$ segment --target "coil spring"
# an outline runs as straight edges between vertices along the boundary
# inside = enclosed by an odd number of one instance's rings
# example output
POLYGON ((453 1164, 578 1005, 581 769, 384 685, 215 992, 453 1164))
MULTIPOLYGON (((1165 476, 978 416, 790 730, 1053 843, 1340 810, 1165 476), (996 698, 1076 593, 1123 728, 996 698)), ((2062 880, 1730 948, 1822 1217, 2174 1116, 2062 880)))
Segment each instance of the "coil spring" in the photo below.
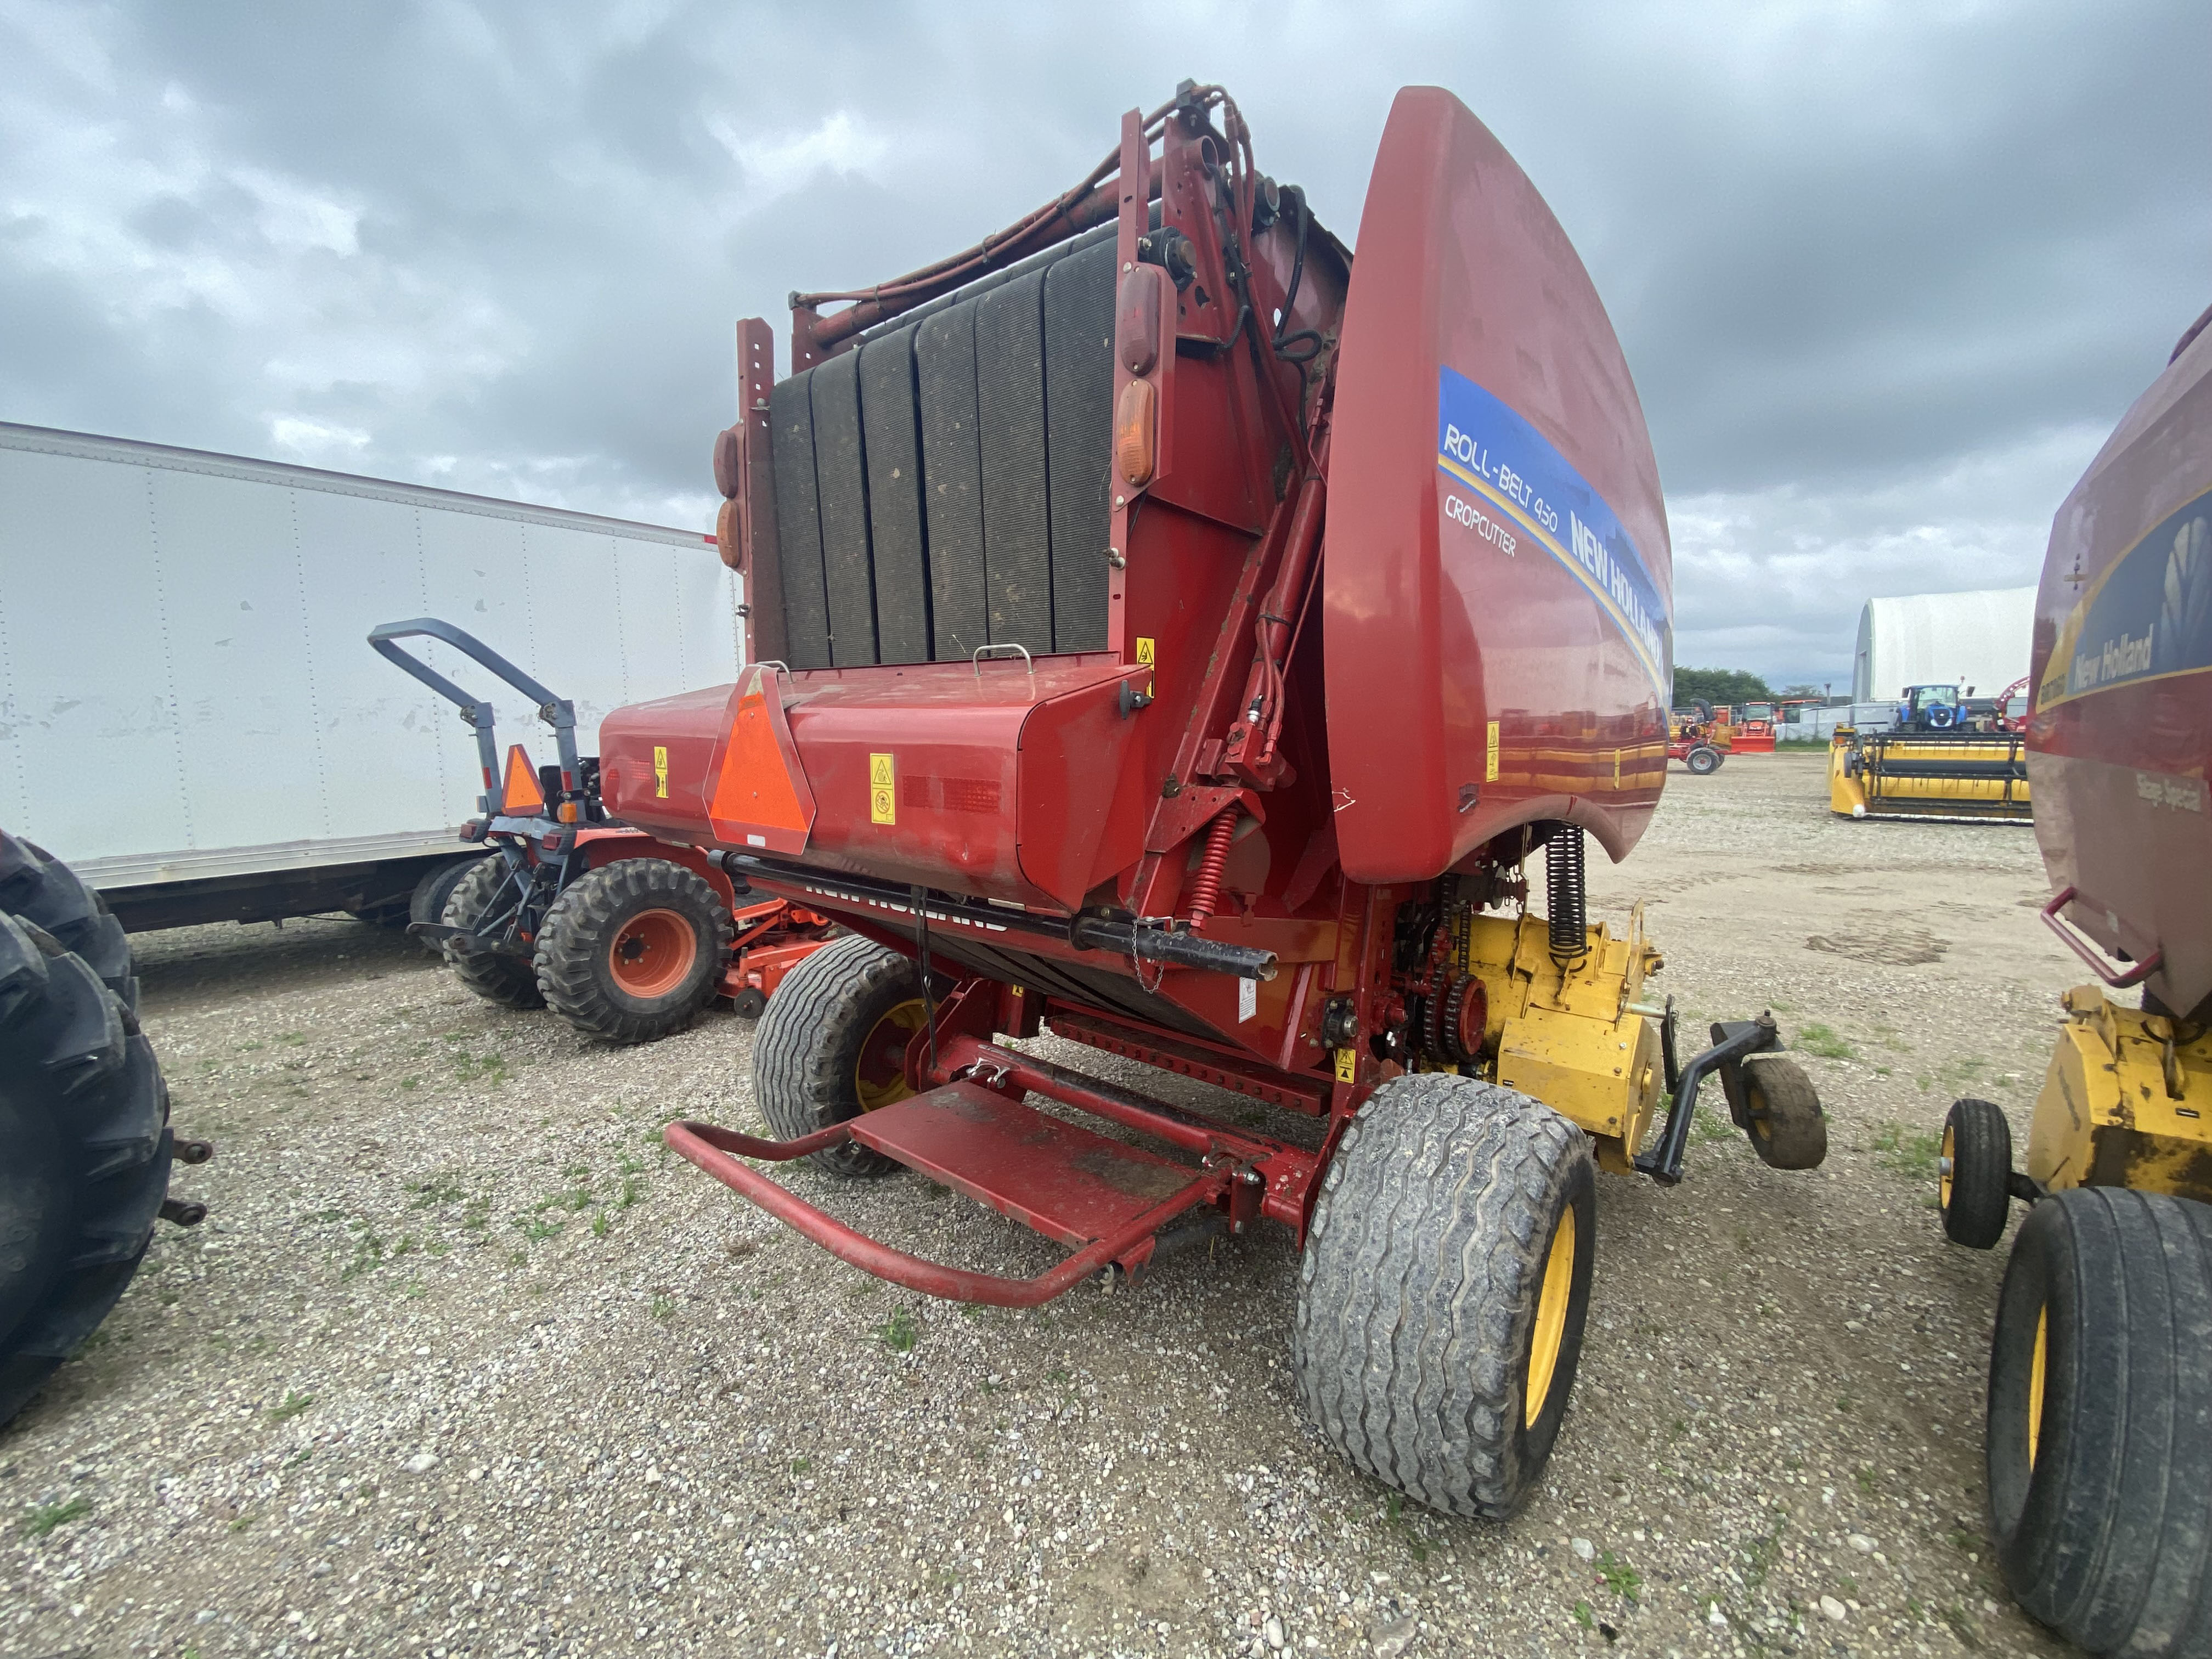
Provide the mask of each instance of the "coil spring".
POLYGON ((1556 823, 1546 847, 1549 944, 1553 956, 1577 958, 1588 952, 1584 833, 1578 825, 1556 823))
POLYGON ((1191 883, 1187 920, 1193 927, 1201 927, 1218 906, 1221 880, 1238 816, 1237 809, 1232 806, 1218 815, 1208 828, 1206 843, 1191 883))

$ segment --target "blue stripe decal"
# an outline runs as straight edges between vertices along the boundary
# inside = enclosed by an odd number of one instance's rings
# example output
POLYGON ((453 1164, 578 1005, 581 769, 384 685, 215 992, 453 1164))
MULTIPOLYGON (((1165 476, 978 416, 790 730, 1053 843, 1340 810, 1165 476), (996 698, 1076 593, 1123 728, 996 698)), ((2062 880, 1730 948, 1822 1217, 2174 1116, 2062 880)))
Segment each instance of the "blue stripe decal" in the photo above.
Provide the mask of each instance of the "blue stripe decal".
POLYGON ((1481 497, 1480 504, 1446 491, 1443 511, 1462 527, 1512 557, 1524 538, 1550 555, 1581 582, 1628 641, 1664 701, 1671 693, 1671 613, 1637 547, 1607 503, 1543 435, 1509 405, 1464 375, 1447 367, 1440 369, 1437 466, 1443 473, 1481 497), (1508 521, 1495 523, 1481 510, 1486 502, 1508 521))

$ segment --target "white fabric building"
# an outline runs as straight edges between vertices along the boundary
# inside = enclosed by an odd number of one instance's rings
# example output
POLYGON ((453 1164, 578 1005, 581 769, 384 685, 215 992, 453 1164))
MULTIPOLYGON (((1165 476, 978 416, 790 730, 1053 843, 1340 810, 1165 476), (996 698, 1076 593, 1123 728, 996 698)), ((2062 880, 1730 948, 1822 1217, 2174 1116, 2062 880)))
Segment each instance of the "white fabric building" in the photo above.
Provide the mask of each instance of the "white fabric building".
POLYGON ((2035 587, 1872 599, 1867 603, 1860 617, 1851 695, 1859 703, 1897 699, 1907 685, 1955 683, 1982 697, 1992 697, 2029 672, 2035 587))

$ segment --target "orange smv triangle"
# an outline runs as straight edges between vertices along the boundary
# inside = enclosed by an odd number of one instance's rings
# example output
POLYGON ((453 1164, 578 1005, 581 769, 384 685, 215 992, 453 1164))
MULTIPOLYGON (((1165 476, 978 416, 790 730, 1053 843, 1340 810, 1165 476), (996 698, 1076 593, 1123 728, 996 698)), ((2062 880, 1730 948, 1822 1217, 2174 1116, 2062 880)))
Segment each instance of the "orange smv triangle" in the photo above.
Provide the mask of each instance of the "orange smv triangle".
POLYGON ((709 813, 718 836, 793 853, 802 851, 811 825, 811 791, 801 796, 802 782, 792 775, 797 756, 785 753, 788 739, 779 732, 781 707, 768 701, 775 682, 756 669, 737 702, 723 747, 721 764, 709 813))
POLYGON ((510 816, 533 816, 544 813, 546 800, 539 787, 536 772, 521 744, 511 745, 507 757, 501 793, 501 812, 510 816))

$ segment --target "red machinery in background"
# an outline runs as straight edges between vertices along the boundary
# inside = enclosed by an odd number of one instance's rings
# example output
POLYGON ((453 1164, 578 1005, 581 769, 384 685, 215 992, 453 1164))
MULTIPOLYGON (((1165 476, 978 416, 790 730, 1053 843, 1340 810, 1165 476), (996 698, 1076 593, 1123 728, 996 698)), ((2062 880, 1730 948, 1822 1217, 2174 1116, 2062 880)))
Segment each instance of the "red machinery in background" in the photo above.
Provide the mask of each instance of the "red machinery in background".
POLYGON ((1595 1168, 1678 1181, 1699 1081, 1718 1073, 1736 1121, 1778 1167, 1818 1163, 1826 1125, 1769 1018, 1715 1026, 1713 1047, 1679 1065, 1672 1012, 1646 1000, 1659 952, 1587 917, 1584 837, 1625 858, 1659 801, 1668 743, 1671 560, 1659 481, 1633 384, 1598 295, 1544 201, 1494 137, 1447 92, 1401 92, 1382 139, 1353 259, 1296 189, 1259 172, 1242 116, 1221 88, 1186 84, 1073 189, 975 248, 888 283, 793 298, 791 375, 776 380, 764 321, 738 325, 742 417, 715 445, 723 556, 748 577, 749 667, 738 684, 616 711, 602 725, 607 808, 665 840, 708 847, 734 883, 835 915, 854 931, 799 967, 759 1030, 755 1093, 775 1139, 697 1122, 669 1127, 672 1147, 847 1261, 931 1295, 1028 1306, 1101 1273, 1134 1276, 1176 1245, 1273 1220, 1304 1245, 1293 1361, 1308 1413, 1360 1468, 1441 1509, 1502 1516, 1521 1503, 1547 1457, 1576 1370, 1593 1257, 1595 1168), (1070 1254, 1026 1279, 925 1261, 860 1233, 751 1167, 802 1156, 854 1176, 915 1168, 1059 1242, 1070 1254), (1211 1083, 1312 1122, 1304 1133, 1230 1126, 999 1043, 1042 1031, 1211 1083), (1524 864, 1542 851, 1548 914, 1531 913, 1524 864), (1100 1128, 1038 1112, 1034 1092, 1100 1128))
POLYGON ((381 625, 368 636, 374 649, 459 708, 475 734, 484 794, 459 837, 490 855, 459 860, 435 891, 436 915, 418 918, 408 931, 441 949, 460 980, 480 996, 511 1007, 550 1006, 582 1035, 623 1044, 652 1040, 683 1026, 714 995, 726 996, 741 1016, 757 1018, 786 974, 836 931, 830 918, 783 899, 740 895, 720 865, 693 846, 664 842, 609 818, 602 799, 599 760, 576 752, 574 708, 465 630, 431 617, 381 625), (530 698, 555 736, 558 763, 539 769, 517 743, 501 758, 492 708, 401 647, 400 640, 430 638, 457 649, 530 698))

